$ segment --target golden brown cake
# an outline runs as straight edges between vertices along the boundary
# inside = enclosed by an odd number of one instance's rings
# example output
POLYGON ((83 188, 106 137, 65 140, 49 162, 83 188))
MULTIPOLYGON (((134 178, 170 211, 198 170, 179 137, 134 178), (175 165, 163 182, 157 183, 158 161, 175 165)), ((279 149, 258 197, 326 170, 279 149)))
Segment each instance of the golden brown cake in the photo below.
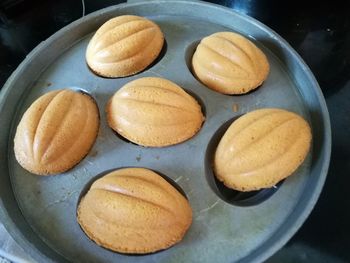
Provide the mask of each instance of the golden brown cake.
POLYGON ((20 165, 27 170, 35 174, 42 175, 57 174, 68 170, 80 162, 88 153, 96 139, 99 127, 99 112, 96 104, 91 97, 85 94, 67 89, 50 91, 39 98, 27 109, 18 125, 14 141, 14 150, 16 158, 20 165))
POLYGON ((127 168, 114 171, 95 181, 87 193, 81 200, 78 206, 77 215, 78 222, 88 237, 94 241, 99 245, 117 252, 126 253, 136 253, 140 254, 153 252, 167 248, 181 241, 192 222, 192 211, 187 199, 170 184, 158 174, 150 170, 142 168, 127 168))
POLYGON ((164 37, 159 27, 153 22, 143 17, 128 15, 122 15, 109 20, 100 27, 90 41, 87 48, 86 55, 86 61, 92 71, 99 75, 107 77, 122 77, 131 75, 140 72, 153 62, 159 54, 163 46, 164 41, 164 37))
POLYGON ((271 187, 290 175, 297 169, 304 160, 310 148, 311 137, 312 137, 309 124, 300 116, 294 113, 280 109, 259 109, 246 114, 234 121, 223 136, 216 150, 214 162, 214 172, 217 178, 224 183, 227 187, 242 191, 251 191, 271 187))
POLYGON ((161 147, 176 144, 184 141, 195 135, 199 130, 204 119, 200 106, 196 100, 173 82, 160 78, 148 77, 135 80, 128 83, 116 92, 109 102, 106 108, 108 122, 110 127, 124 137, 137 144, 144 146, 161 147))
POLYGON ((231 32, 218 32, 202 39, 195 52, 192 59, 192 69, 195 76, 204 84, 209 88, 218 92, 226 94, 244 94, 256 88, 262 84, 267 77, 269 72, 269 64, 267 59, 263 52, 250 41, 241 35, 231 32))

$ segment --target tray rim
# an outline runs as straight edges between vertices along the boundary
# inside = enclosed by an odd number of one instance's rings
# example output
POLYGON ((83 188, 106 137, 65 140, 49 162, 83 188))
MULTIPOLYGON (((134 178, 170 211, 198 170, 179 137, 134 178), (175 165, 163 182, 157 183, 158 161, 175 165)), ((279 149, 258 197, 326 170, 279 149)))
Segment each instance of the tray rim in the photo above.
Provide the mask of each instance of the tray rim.
MULTIPOLYGON (((277 41, 283 46, 285 46, 291 54, 298 62, 302 66, 302 70, 313 85, 315 94, 320 105, 320 111, 323 121, 324 136, 323 140, 325 152, 320 157, 323 162, 319 178, 313 188, 313 192, 309 199, 305 202, 303 207, 297 206, 301 211, 297 213, 298 215, 295 221, 289 224, 291 217, 287 218, 276 231, 266 240, 265 244, 258 247, 239 261, 264 261, 272 255, 279 249, 284 246, 303 224, 311 212, 315 205, 321 192, 326 179, 330 161, 331 151, 331 131, 330 118, 326 102, 321 89, 311 70, 294 48, 276 32, 261 22, 245 14, 240 13, 232 9, 216 4, 201 1, 171 0, 153 0, 149 1, 146 0, 129 3, 128 2, 110 6, 93 12, 68 24, 40 43, 33 49, 12 73, 3 86, 0 92, 0 115, 4 107, 4 101, 11 90, 12 83, 18 79, 23 71, 38 54, 56 40, 61 38, 65 33, 65 31, 69 31, 85 21, 112 11, 117 8, 141 6, 147 4, 181 4, 205 6, 207 8, 215 8, 223 12, 233 13, 237 16, 247 20, 265 32, 268 32, 277 41), (263 252, 255 251, 268 243, 268 248, 263 252), (285 231, 281 230, 286 224, 292 226, 285 231)), ((51 260, 25 238, 12 219, 3 204, 0 198, 0 216, 1 222, 12 237, 33 259, 42 259, 51 260)), ((163 14, 155 14, 156 17, 163 14)), ((8 150, 8 143, 6 143, 7 147, 8 150)), ((293 214, 296 214, 294 209, 293 214)))

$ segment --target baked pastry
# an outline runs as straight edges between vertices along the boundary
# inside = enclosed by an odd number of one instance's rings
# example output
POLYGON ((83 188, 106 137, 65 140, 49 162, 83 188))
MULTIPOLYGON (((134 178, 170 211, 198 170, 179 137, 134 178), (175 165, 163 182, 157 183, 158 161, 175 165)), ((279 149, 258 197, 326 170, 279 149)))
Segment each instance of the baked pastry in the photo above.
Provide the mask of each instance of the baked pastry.
POLYGON ((224 183, 227 187, 242 191, 249 191, 272 187, 295 171, 305 159, 310 148, 311 136, 311 130, 309 124, 300 116, 294 113, 280 109, 259 109, 246 114, 234 121, 228 129, 220 141, 215 153, 214 166, 214 172, 217 178, 224 183))
POLYGON ((87 193, 81 200, 78 206, 77 215, 78 222, 88 237, 94 241, 99 245, 117 252, 126 253, 135 253, 140 254, 153 252, 167 248, 181 241, 192 222, 192 211, 189 203, 185 197, 181 194, 170 184, 158 174, 150 170, 142 168, 127 168, 114 171, 95 181, 87 193))
POLYGON ((163 46, 164 38, 160 28, 153 22, 143 17, 128 15, 122 15, 109 20, 100 27, 89 42, 86 53, 86 61, 91 70, 97 74, 106 77, 122 77, 131 75, 140 72, 153 62, 159 54, 163 46))
POLYGON ((137 144, 144 146, 161 147, 176 144, 184 141, 195 135, 201 127, 204 117, 201 111, 201 107, 194 98, 174 83, 166 79, 151 77, 146 77, 135 80, 128 83, 116 92, 109 102, 106 108, 108 122, 110 127, 124 137, 137 144))
POLYGON ((263 52, 258 48, 249 40, 241 35, 231 32, 220 32, 211 35, 201 40, 192 58, 192 69, 195 76, 204 84, 209 88, 218 92, 226 94, 243 94, 255 89, 262 84, 267 77, 269 72, 269 64, 267 59, 263 52))
POLYGON ((14 150, 16 159, 23 168, 35 174, 42 175, 57 174, 68 170, 77 164, 86 156, 93 145, 97 136, 99 125, 99 113, 97 105, 91 97, 83 93, 66 89, 49 92, 38 98, 27 110, 24 114, 17 128, 14 140, 14 150))

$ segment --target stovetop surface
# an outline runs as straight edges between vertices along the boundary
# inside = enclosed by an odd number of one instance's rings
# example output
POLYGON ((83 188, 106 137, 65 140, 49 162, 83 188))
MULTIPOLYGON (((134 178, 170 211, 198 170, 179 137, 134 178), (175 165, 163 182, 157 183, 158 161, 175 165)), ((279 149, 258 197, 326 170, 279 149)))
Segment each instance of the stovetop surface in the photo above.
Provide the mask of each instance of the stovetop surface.
MULTIPOLYGON (((350 53, 350 6, 344 1, 303 1, 247 0, 226 0, 224 1, 208 1, 228 7, 256 18, 274 30, 289 42, 309 66, 317 79, 325 96, 331 119, 332 131, 332 154, 330 166, 326 182, 321 195, 312 213, 298 232, 284 247, 267 261, 272 263, 277 262, 350 262, 350 198, 346 195, 349 193, 350 177, 350 53)), ((5 0, 0 3, 0 89, 4 84, 6 80, 30 51, 37 45, 61 28, 82 16, 102 8, 126 1, 107 0, 57 1, 33 0, 5 0)), ((23 251, 14 244, 10 246, 11 239, 0 224, 0 249, 10 248, 12 254, 25 255, 23 251)))

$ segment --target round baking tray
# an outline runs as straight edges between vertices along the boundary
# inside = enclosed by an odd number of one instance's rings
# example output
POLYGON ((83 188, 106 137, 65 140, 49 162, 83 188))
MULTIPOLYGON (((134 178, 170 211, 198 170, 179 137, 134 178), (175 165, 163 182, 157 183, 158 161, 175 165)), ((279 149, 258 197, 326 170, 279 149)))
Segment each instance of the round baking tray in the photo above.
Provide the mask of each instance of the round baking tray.
POLYGON ((219 6, 200 2, 176 1, 150 1, 141 3, 118 5, 98 11, 76 21, 59 31, 32 51, 8 80, 1 92, 0 99, 0 196, 0 219, 14 239, 38 262, 137 262, 248 262, 263 261, 284 245, 303 223, 313 207, 319 195, 326 177, 330 155, 330 122, 326 105, 318 84, 307 66, 297 54, 283 39, 270 29, 252 18, 219 6), (76 222, 76 208, 79 197, 86 184, 105 170, 127 166, 146 167, 160 172, 175 181, 185 192, 193 209, 193 224, 181 243, 167 250, 145 256, 123 255, 101 248, 87 238, 76 222), (216 182, 212 175, 211 160, 217 142, 229 123, 246 112, 265 107, 279 107, 299 113, 307 119, 311 125, 313 134, 312 150, 303 164, 295 173, 276 188, 246 195, 225 189, 216 182), (97 141, 88 156, 72 170, 57 176, 42 177, 31 174, 19 166, 14 157, 13 139, 16 128, 23 113, 36 98, 48 91, 65 87, 85 90, 95 98, 101 112, 101 125, 97 141), (206 121, 197 135, 182 144, 163 148, 144 148, 128 142, 116 136, 107 125, 104 109, 107 101, 125 83, 144 76, 154 76, 163 77, 175 82, 193 95, 201 102, 206 115, 206 121), (110 18, 126 14, 145 16, 157 23, 163 31, 167 44, 158 60, 150 67, 139 74, 130 77, 115 79, 101 78, 90 72, 85 62, 85 51, 89 40, 98 27, 110 18), (260 88, 253 92, 240 96, 229 96, 217 93, 207 88, 194 78, 188 66, 198 40, 217 31, 236 31, 251 39, 267 56, 271 69, 268 78, 260 88))

